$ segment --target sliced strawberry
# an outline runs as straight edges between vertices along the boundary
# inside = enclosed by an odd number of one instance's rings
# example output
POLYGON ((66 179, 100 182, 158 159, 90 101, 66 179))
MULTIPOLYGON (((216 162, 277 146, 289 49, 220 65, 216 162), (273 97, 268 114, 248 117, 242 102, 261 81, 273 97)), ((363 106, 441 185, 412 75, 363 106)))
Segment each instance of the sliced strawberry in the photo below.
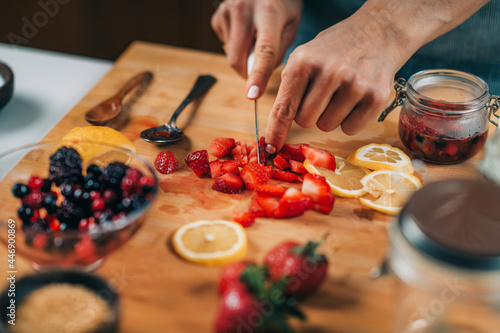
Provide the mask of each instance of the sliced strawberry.
POLYGON ((234 194, 239 193, 244 189, 244 185, 242 179, 238 176, 233 174, 227 173, 216 178, 213 184, 212 189, 221 192, 230 194, 234 194))
POLYGON ((278 168, 279 169, 284 170, 289 168, 290 166, 290 165, 282 156, 278 155, 273 159, 274 166, 278 168))
MULTIPOLYGON (((248 156, 248 163, 258 163, 257 152, 257 148, 254 141, 253 143, 252 141, 251 147, 249 144, 248 149, 250 152, 248 156)), ((266 159, 265 152, 263 147, 258 148, 261 150, 259 151, 260 157, 260 163, 265 165, 266 163, 266 159)))
POLYGON ((257 200, 257 196, 255 196, 252 200, 250 205, 249 212, 249 213, 253 214, 256 218, 259 217, 264 217, 265 215, 265 213, 262 206, 261 206, 257 200))
POLYGON ((298 175, 295 174, 290 172, 279 170, 272 170, 271 177, 271 178, 288 182, 293 182, 298 180, 298 175))
POLYGON ((279 200, 278 198, 262 194, 258 194, 257 199, 256 199, 259 204, 262 208, 266 217, 273 217, 280 204, 279 200))
POLYGON ((300 162, 290 159, 288 162, 290 166, 290 170, 297 173, 304 174, 308 172, 305 168, 302 162, 300 162))
POLYGON ((282 197, 279 201, 279 206, 275 212, 274 217, 278 218, 282 218, 298 216, 304 214, 308 210, 309 210, 313 207, 313 203, 310 197, 304 194, 300 191, 294 188, 289 188, 282 197))
POLYGON ((208 152, 205 150, 200 150, 194 152, 190 154, 186 157, 185 162, 193 171, 198 177, 209 171, 208 152))
POLYGON ((247 145, 245 140, 243 140, 235 143, 235 147, 232 149, 231 153, 235 162, 237 166, 241 167, 246 165, 247 163, 248 165, 248 158, 247 145))
POLYGON ((230 173, 239 176, 240 172, 239 168, 238 167, 235 162, 231 160, 227 160, 222 163, 221 174, 230 173))
POLYGON ((263 164, 253 163, 245 166, 241 169, 240 175, 248 189, 252 190, 258 186, 258 185, 263 184, 269 181, 271 174, 268 167, 261 165, 263 164))
POLYGON ((250 212, 234 211, 233 212, 233 220, 241 225, 246 228, 249 227, 255 223, 255 220, 256 216, 250 212))
POLYGON ((259 194, 263 194, 274 197, 281 198, 284 194, 286 191, 288 189, 279 185, 271 184, 261 184, 253 190, 259 194))
POLYGON ((321 167, 329 169, 335 171, 336 166, 335 157, 330 153, 328 151, 316 148, 313 148, 307 145, 301 145, 300 148, 301 153, 306 157, 313 166, 321 167))
POLYGON ((222 175, 222 169, 223 161, 222 161, 218 159, 210 162, 209 163, 209 167, 211 178, 214 179, 222 175))
POLYGON ((334 198, 330 187, 327 182, 323 176, 307 173, 304 176, 302 188, 302 193, 303 193, 310 197, 315 206, 312 208, 325 214, 329 214, 333 207, 335 199, 334 198))
POLYGON ((301 151, 300 149, 301 145, 308 146, 307 144, 284 144, 280 151, 277 153, 287 161, 290 159, 302 162, 305 160, 305 157, 301 151))
POLYGON ((215 138, 210 145, 209 150, 210 153, 217 158, 221 158, 226 156, 230 154, 232 149, 235 145, 235 140, 231 138, 215 138))

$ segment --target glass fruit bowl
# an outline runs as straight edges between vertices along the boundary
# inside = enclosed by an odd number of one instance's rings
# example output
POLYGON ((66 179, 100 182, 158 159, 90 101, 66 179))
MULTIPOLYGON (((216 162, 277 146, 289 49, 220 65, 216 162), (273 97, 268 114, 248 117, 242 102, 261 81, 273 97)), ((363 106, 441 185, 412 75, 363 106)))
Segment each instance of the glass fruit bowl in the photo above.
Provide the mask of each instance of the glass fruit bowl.
POLYGON ((33 268, 39 271, 49 270, 55 268, 70 268, 86 271, 94 270, 101 265, 105 257, 125 244, 143 224, 147 213, 156 196, 158 188, 158 180, 152 167, 142 158, 130 150, 107 144, 85 141, 52 141, 20 147, 9 151, 0 155, 0 168, 13 160, 20 161, 0 182, 0 240, 7 248, 9 259, 9 270, 15 270, 15 256, 20 255, 31 261, 33 268))

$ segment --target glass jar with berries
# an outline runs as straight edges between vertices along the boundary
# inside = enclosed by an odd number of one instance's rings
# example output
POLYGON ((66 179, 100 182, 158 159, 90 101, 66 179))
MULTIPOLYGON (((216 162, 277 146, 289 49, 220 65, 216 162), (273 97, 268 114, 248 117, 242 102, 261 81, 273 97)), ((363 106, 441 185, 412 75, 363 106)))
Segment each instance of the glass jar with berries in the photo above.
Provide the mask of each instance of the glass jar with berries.
POLYGON ((480 78, 474 75, 454 70, 425 70, 412 75, 407 82, 402 78, 395 83, 396 97, 393 103, 380 116, 379 121, 383 121, 389 112, 398 106, 402 106, 400 114, 398 127, 400 139, 406 148, 415 156, 425 161, 442 164, 453 164, 462 162, 476 155, 483 147, 486 140, 493 109, 498 103, 499 97, 491 95, 487 84, 480 78))

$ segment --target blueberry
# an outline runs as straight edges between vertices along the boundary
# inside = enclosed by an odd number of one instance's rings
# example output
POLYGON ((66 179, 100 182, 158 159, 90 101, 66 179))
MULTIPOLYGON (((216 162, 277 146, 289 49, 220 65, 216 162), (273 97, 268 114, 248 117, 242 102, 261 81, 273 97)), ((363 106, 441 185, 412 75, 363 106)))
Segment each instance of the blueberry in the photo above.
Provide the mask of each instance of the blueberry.
POLYGON ((30 220, 33 215, 33 209, 30 207, 25 206, 21 206, 18 210, 18 215, 25 224, 27 224, 31 221, 30 220))
POLYGON ((31 190, 29 188, 27 185, 19 183, 20 184, 15 184, 12 188, 12 192, 14 196, 18 198, 22 198, 29 194, 31 190))
POLYGON ((49 193, 50 194, 45 195, 42 200, 42 206, 46 209, 49 214, 52 214, 56 212, 57 207, 56 203, 57 199, 57 197, 55 194, 49 193))

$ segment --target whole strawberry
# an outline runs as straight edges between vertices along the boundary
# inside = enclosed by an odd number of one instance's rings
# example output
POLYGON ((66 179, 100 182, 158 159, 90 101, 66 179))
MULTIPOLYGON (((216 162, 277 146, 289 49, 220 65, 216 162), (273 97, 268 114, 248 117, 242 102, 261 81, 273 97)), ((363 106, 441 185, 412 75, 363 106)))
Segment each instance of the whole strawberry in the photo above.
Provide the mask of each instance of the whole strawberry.
POLYGON ((264 261, 268 268, 271 281, 279 281, 287 276, 287 282, 284 291, 286 296, 304 297, 310 295, 319 288, 327 276, 328 264, 326 257, 315 252, 320 243, 309 241, 305 246, 297 242, 289 241, 278 245, 267 254, 264 261))
POLYGON ((171 173, 175 171, 179 168, 179 164, 173 153, 169 151, 161 151, 157 156, 154 163, 156 170, 162 174, 167 174, 171 173))
POLYGON ((240 280, 241 274, 245 271, 247 267, 251 266, 254 267, 256 266, 255 262, 249 261, 240 261, 228 265, 223 268, 221 274, 218 286, 218 291, 221 296, 234 284, 243 284, 240 280))
POLYGON ((227 270, 225 277, 223 272, 223 278, 236 278, 237 281, 230 282, 224 285, 215 323, 215 333, 224 333, 255 332, 270 329, 277 332, 284 331, 289 331, 289 327, 287 323, 287 316, 293 316, 303 319, 305 318, 301 311, 297 308, 295 302, 283 302, 283 297, 278 297, 283 294, 284 280, 274 284, 270 287, 266 286, 265 271, 264 267, 260 267, 250 264, 240 263, 244 265, 235 265, 227 270), (245 266, 243 272, 238 273, 242 266, 245 266))

